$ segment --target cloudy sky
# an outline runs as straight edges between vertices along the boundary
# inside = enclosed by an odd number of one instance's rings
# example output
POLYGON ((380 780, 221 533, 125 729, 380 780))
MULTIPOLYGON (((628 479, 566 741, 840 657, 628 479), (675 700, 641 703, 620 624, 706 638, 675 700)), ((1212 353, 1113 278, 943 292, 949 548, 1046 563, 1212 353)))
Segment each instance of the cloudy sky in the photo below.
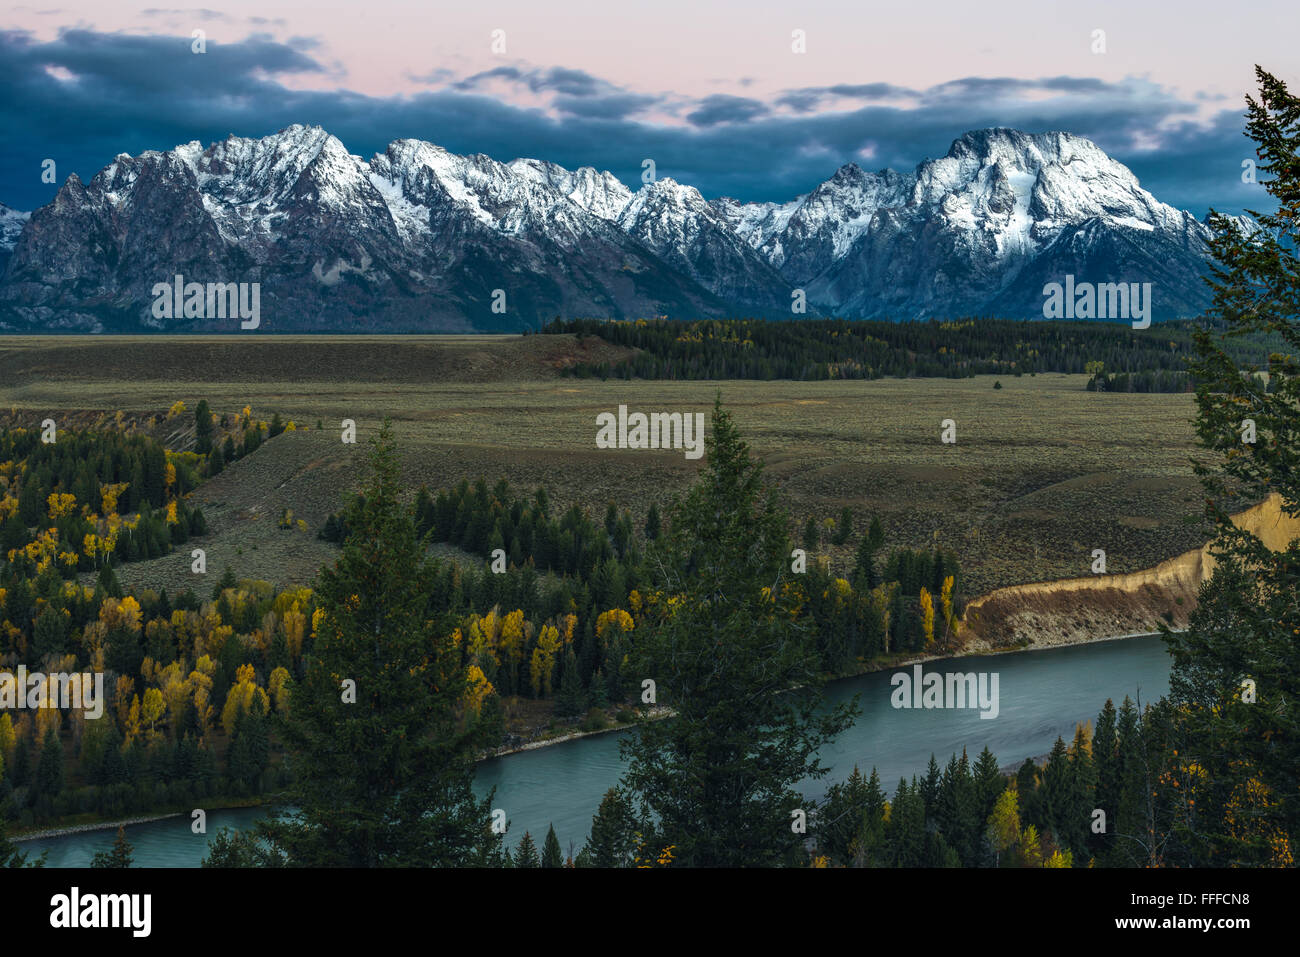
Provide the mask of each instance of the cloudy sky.
POLYGON ((807 191, 845 163, 905 169, 944 152, 967 129, 1005 125, 1030 131, 1065 130, 1087 136, 1131 168, 1158 198, 1201 215, 1210 207, 1233 212, 1266 204, 1262 189, 1242 182, 1242 161, 1254 154, 1242 131, 1243 96, 1253 91, 1256 62, 1300 90, 1300 7, 1291 0, 1257 0, 1244 7, 1190 0, 1181 3, 931 0, 923 5, 842 0, 655 0, 651 3, 517 0, 463 2, 234 0, 217 10, 49 1, 51 6, 11 6, 0 20, 0 203, 27 210, 52 200, 57 185, 42 183, 42 162, 53 158, 59 184, 73 171, 86 180, 116 155, 235 135, 260 136, 296 122, 320 124, 364 157, 400 137, 424 138, 459 153, 482 152, 504 161, 521 155, 606 169, 636 187, 644 158, 654 158, 658 173, 698 186, 705 196, 781 201, 807 191), (195 54, 195 31, 202 31, 206 52, 195 54))

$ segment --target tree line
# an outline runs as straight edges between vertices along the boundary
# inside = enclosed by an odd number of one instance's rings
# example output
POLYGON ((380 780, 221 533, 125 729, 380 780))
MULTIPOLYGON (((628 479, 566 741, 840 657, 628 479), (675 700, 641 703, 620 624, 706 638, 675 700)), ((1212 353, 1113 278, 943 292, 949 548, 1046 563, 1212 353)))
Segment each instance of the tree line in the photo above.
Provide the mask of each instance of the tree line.
MULTIPOLYGON (((1192 321, 1167 322, 1144 330, 1103 322, 1039 322, 993 319, 932 320, 900 323, 878 320, 811 319, 807 320, 638 320, 557 319, 543 328, 542 333, 597 337, 635 353, 620 360, 578 362, 566 367, 563 374, 581 378, 697 380, 701 379, 816 380, 896 377, 959 378, 988 374, 1085 373, 1091 364, 1099 364, 1112 373, 1186 373, 1194 351, 1194 336, 1199 324, 1192 321)), ((1280 342, 1275 334, 1264 331, 1230 341, 1225 347, 1241 366, 1260 365, 1280 342)))

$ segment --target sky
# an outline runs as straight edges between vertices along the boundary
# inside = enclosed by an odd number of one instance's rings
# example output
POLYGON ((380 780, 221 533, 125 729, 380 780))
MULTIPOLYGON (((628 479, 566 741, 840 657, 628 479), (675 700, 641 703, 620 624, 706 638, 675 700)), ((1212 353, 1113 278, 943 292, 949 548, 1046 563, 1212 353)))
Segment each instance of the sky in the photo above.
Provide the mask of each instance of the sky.
POLYGON ((49 1, 0 13, 0 202, 25 211, 49 202, 70 173, 87 180, 118 154, 271 133, 293 123, 319 124, 366 158, 403 136, 425 139, 459 153, 484 153, 503 161, 522 156, 608 170, 635 189, 646 158, 655 160, 657 174, 697 186, 706 197, 785 201, 811 189, 845 163, 907 170, 944 152, 966 130, 1003 125, 1031 132, 1063 130, 1087 137, 1130 168, 1158 199, 1202 216, 1212 207, 1227 212, 1271 207, 1260 185, 1242 181, 1243 163, 1255 154, 1243 131, 1244 95, 1254 92, 1256 63, 1300 90, 1300 4, 1261 0, 1242 7, 1206 2, 971 2, 931 0, 922 6, 835 0, 658 0, 644 4, 582 0, 463 2, 235 0, 216 9, 49 1))

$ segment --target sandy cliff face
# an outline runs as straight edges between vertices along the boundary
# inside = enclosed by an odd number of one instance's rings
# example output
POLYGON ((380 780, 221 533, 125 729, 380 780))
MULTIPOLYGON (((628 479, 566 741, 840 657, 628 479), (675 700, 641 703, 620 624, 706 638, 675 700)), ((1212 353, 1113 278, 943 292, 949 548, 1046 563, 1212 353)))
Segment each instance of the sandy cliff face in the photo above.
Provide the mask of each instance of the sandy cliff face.
MULTIPOLYGON (((1207 545, 1135 573, 1033 583, 999 589, 968 603, 964 619, 971 647, 1001 648, 1024 643, 1035 645, 1068 644, 1154 630, 1162 620, 1177 628, 1184 627, 1196 603, 1199 586, 1213 573, 1214 560, 1207 545)), ((1281 497, 1275 494, 1266 501, 1234 517, 1235 524, 1256 534, 1268 547, 1279 551, 1300 535, 1300 519, 1284 514, 1281 497)))

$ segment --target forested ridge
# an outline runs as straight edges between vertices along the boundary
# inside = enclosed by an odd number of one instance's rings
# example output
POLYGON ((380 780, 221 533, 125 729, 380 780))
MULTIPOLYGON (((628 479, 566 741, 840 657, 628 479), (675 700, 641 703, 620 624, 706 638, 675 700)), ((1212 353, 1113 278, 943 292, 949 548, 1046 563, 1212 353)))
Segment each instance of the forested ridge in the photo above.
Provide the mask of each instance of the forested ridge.
MULTIPOLYGON (((1133 391, 1191 391, 1195 384, 1187 374, 1198 323, 1190 321, 1164 323, 1144 330, 1103 322, 1026 321, 991 319, 935 320, 916 322, 829 320, 556 320, 541 331, 596 337, 638 352, 618 362, 580 362, 564 368, 563 374, 581 378, 818 380, 898 377, 959 378, 988 374, 1016 376, 1051 372, 1126 375, 1147 386, 1133 391)), ((1231 342, 1228 348, 1239 364, 1262 366, 1277 337, 1263 332, 1231 342)), ((1128 379, 1118 391, 1129 391, 1128 379)))

